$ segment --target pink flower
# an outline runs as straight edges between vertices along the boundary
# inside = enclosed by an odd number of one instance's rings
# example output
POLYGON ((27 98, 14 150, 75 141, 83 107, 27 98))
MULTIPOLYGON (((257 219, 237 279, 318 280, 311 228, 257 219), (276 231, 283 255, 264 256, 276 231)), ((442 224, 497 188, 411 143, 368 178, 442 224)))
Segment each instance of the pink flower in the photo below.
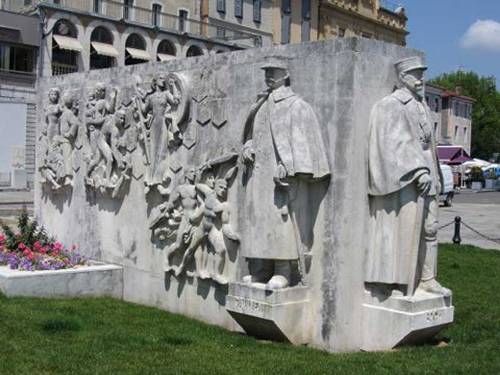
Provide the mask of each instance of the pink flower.
POLYGON ((42 248, 42 247, 39 241, 36 241, 34 244, 34 249, 38 251, 42 248))
POLYGON ((71 246, 71 250, 73 251, 77 248, 76 244, 74 244, 71 246))
POLYGON ((20 243, 19 243, 18 247, 20 250, 24 250, 26 247, 24 243, 22 242, 20 243))
POLYGON ((63 250, 63 245, 59 242, 55 242, 54 245, 54 250, 60 251, 63 250))

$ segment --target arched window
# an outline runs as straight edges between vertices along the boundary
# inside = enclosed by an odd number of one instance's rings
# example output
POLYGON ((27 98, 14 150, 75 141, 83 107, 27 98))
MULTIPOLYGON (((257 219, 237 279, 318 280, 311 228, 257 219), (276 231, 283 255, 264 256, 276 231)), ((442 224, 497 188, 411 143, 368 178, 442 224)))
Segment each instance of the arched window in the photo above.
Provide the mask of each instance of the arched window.
POLYGON ((54 26, 52 38, 52 74, 57 75, 70 73, 78 71, 78 60, 79 54, 84 50, 81 44, 78 40, 78 33, 74 24, 65 19, 59 19, 54 26))
POLYGON ((130 65, 147 62, 151 60, 151 56, 149 54, 146 50, 146 43, 142 36, 138 34, 130 34, 126 41, 126 46, 125 65, 130 65))
POLYGON ((172 59, 176 57, 176 49, 174 45, 171 41, 167 40, 162 40, 158 46, 157 53, 157 57, 159 61, 164 61, 172 59))
POLYGON ((196 46, 197 45, 193 45, 189 47, 186 53, 186 57, 190 57, 199 56, 203 55, 203 52, 200 47, 196 46))
POLYGON ((92 31, 91 38, 90 65, 90 69, 99 69, 113 67, 118 56, 118 51, 114 48, 113 43, 113 36, 111 32, 106 28, 102 26, 98 26, 92 31))

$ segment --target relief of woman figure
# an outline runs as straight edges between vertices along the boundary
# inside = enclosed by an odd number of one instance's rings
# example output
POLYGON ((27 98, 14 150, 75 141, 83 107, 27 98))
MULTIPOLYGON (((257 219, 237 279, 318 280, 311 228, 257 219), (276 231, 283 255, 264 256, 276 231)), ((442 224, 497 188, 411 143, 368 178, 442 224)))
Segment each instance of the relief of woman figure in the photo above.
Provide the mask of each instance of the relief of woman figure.
POLYGON ((151 187, 156 186, 161 194, 163 190, 163 185, 167 169, 168 147, 172 140, 171 129, 168 129, 173 125, 177 128, 176 124, 167 123, 168 116, 168 112, 179 103, 180 99, 175 90, 171 91, 166 78, 165 74, 160 74, 156 79, 156 91, 147 96, 144 103, 140 102, 140 110, 144 116, 150 115, 149 132, 149 146, 151 163, 145 183, 147 192, 151 187))
POLYGON ((58 172, 63 166, 62 157, 59 142, 57 142, 57 138, 60 134, 60 117, 62 113, 62 108, 59 102, 60 100, 60 90, 57 88, 53 88, 48 91, 49 102, 45 109, 44 122, 42 126, 41 134, 39 139, 40 143, 40 153, 43 159, 42 160, 40 169, 42 176, 42 182, 49 181, 55 190, 61 186, 56 182, 58 172))

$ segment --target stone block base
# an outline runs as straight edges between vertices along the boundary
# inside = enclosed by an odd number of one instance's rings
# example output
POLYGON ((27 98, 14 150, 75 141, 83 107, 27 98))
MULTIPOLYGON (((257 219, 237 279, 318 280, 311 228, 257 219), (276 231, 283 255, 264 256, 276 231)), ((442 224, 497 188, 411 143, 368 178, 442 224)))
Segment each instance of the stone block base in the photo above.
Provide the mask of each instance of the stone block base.
POLYGON ((309 300, 308 295, 308 287, 298 286, 276 290, 265 289, 264 285, 254 284, 250 285, 239 283, 229 284, 229 291, 226 301, 226 309, 247 334, 262 339, 289 342, 296 345, 308 343, 307 329, 309 300))
POLYGON ((418 344, 427 341, 434 336, 446 326, 453 322, 454 310, 451 297, 444 297, 440 295, 420 292, 411 297, 392 297, 376 296, 369 292, 365 292, 365 300, 363 306, 363 344, 361 349, 367 351, 388 350, 398 346, 410 344, 418 344))
POLYGON ((43 271, 28 271, 12 270, 5 266, 0 266, 0 291, 7 296, 49 297, 70 297, 91 296, 95 297, 108 296, 121 299, 123 296, 123 271, 121 265, 97 264, 70 269, 43 271))

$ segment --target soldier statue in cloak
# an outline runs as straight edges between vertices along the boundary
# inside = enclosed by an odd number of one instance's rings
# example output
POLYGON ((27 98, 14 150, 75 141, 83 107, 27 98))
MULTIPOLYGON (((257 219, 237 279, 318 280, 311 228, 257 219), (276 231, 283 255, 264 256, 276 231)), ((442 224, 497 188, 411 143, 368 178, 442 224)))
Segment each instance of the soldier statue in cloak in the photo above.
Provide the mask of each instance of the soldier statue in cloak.
POLYGON ((370 239, 366 267, 367 274, 365 280, 368 286, 382 286, 394 295, 412 296, 417 292, 426 292, 447 296, 451 295, 450 290, 441 286, 436 280, 438 209, 438 196, 440 192, 442 176, 437 156, 433 129, 429 109, 425 101, 423 74, 426 69, 421 57, 417 56, 400 61, 395 65, 401 87, 374 105, 370 118, 370 128, 368 157, 370 218, 370 239))
POLYGON ((301 238, 302 224, 307 221, 307 198, 310 183, 329 177, 330 171, 320 126, 312 107, 292 91, 287 67, 281 59, 273 59, 263 67, 267 89, 251 108, 246 121, 243 140, 242 161, 246 164, 245 179, 246 186, 243 212, 252 218, 254 224, 242 230, 241 253, 249 262, 250 274, 243 277, 245 283, 264 283, 268 289, 280 289, 291 285, 293 272, 297 265, 303 284, 305 275, 304 255, 308 250, 301 238))

